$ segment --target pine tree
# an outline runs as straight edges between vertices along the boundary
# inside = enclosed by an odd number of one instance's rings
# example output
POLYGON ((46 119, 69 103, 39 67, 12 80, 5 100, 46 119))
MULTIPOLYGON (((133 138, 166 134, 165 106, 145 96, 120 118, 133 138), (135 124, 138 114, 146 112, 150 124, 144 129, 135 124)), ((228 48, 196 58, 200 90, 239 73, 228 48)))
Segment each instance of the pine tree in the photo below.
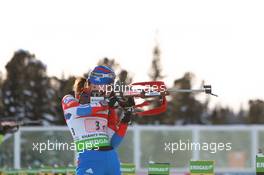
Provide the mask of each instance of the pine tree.
POLYGON ((65 125, 65 122, 62 108, 61 103, 62 98, 66 95, 69 94, 73 94, 72 89, 75 79, 75 77, 71 76, 67 78, 62 77, 61 79, 60 79, 56 77, 50 77, 50 81, 51 87, 54 92, 54 95, 52 101, 52 106, 54 106, 56 119, 53 123, 53 124, 58 125, 65 125))
POLYGON ((97 64, 98 65, 107 66, 113 69, 114 70, 118 69, 120 67, 119 63, 117 63, 115 59, 110 59, 106 57, 104 57, 104 58, 99 60, 97 64))
MULTIPOLYGON (((168 104, 170 110, 168 110, 168 120, 170 119, 171 124, 175 123, 182 124, 202 124, 202 119, 204 114, 207 110, 208 101, 207 100, 204 104, 196 99, 194 93, 179 93, 171 95, 171 99, 168 104)), ((194 78, 194 74, 190 73, 191 72, 186 72, 183 77, 178 79, 174 81, 174 88, 183 89, 192 89, 192 79, 194 78)))
POLYGON ((153 52, 153 58, 150 71, 149 75, 151 80, 154 81, 160 80, 164 78, 164 76, 162 74, 162 70, 160 60, 161 62, 161 52, 158 44, 154 47, 153 52))
MULTIPOLYGON (((162 74, 161 58, 161 52, 158 44, 157 43, 153 50, 153 57, 150 70, 149 76, 151 81, 159 81, 163 79, 164 77, 162 74)), ((140 124, 164 124, 166 123, 165 113, 157 115, 150 117, 140 117, 142 118, 137 117, 136 122, 140 124)), ((158 97, 154 97, 155 100, 154 101, 150 107, 151 108, 155 108, 159 106, 160 104, 158 101, 158 97)))
POLYGON ((256 99, 252 100, 249 100, 248 105, 249 103, 249 108, 248 115, 249 123, 254 124, 263 124, 264 122, 264 101, 260 99, 256 99))
POLYGON ((5 115, 8 117, 22 118, 32 120, 41 120, 48 124, 54 120, 54 111, 50 103, 54 93, 50 86, 48 77, 46 74, 46 66, 42 62, 35 58, 35 55, 28 52, 24 50, 17 50, 11 60, 6 64, 7 77, 3 85, 3 99, 5 115))

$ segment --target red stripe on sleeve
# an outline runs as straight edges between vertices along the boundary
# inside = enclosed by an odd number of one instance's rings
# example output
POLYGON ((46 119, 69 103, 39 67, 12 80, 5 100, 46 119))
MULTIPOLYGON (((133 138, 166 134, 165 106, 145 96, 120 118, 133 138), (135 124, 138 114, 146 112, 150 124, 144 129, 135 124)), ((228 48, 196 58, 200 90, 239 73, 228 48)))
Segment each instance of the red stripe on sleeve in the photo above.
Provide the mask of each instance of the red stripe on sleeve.
POLYGON ((118 135, 122 137, 124 137, 126 134, 128 126, 128 124, 124 123, 120 123, 119 128, 117 132, 118 135))
POLYGON ((108 127, 112 129, 112 130, 116 132, 117 131, 118 117, 115 111, 115 109, 110 108, 109 111, 110 109, 109 113, 110 111, 108 121, 108 127))
POLYGON ((72 96, 71 95, 67 95, 63 97, 62 102, 62 106, 63 110, 65 110, 69 108, 78 106, 79 104, 77 100, 72 96))

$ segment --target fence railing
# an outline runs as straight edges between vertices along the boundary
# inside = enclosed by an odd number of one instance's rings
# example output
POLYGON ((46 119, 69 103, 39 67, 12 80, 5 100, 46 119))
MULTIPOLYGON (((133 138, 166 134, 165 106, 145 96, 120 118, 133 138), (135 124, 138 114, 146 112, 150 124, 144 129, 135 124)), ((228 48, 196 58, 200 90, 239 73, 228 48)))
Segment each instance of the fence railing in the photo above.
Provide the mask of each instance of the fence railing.
MULTIPOLYGON (((259 148, 264 147, 264 127, 255 125, 247 126, 242 125, 228 126, 198 126, 194 125, 182 126, 149 126, 135 125, 130 127, 126 137, 118 150, 121 162, 128 163, 135 163, 137 171, 145 171, 149 162, 166 162, 170 163, 174 171, 181 172, 188 172, 189 160, 215 160, 215 167, 216 172, 254 172, 255 168, 255 157, 259 148)), ((12 136, 7 137, 4 142, 0 147, 0 166, 5 167, 22 168, 46 166, 66 166, 75 164, 76 157, 75 152, 68 148, 62 149, 55 148, 55 144, 67 143, 69 147, 73 141, 67 127, 21 127, 19 131, 12 136), (46 149, 40 152, 36 145, 40 146, 41 142, 46 144, 46 149), (49 143, 54 145, 52 150, 47 147, 49 143)))

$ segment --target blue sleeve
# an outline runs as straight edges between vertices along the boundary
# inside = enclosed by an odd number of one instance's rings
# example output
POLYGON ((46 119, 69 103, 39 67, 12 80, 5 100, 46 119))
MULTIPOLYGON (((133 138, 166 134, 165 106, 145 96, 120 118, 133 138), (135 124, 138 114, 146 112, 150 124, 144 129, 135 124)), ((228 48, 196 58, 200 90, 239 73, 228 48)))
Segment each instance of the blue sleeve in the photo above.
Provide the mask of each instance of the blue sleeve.
POLYGON ((122 141, 124 137, 119 136, 117 133, 114 133, 114 134, 111 139, 111 146, 115 149, 119 146, 122 141))

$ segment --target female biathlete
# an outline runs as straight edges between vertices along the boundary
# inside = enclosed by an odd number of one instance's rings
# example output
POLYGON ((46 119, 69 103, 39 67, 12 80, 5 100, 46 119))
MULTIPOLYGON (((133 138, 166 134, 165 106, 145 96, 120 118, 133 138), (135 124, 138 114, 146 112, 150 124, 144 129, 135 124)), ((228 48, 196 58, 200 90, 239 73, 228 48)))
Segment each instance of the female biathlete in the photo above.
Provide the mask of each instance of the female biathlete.
POLYGON ((102 88, 112 84, 115 78, 115 74, 111 68, 104 66, 97 66, 90 74, 86 83, 86 88, 82 89, 80 88, 81 81, 77 82, 76 94, 76 98, 71 95, 66 95, 62 101, 62 105, 66 122, 70 130, 78 152, 78 160, 76 172, 77 175, 121 175, 120 168, 120 162, 115 148, 119 145, 126 133, 127 127, 131 117, 131 112, 125 112, 123 117, 118 124, 118 118, 115 112, 113 105, 116 102, 111 101, 111 106, 108 100, 105 100, 102 92, 102 88), (95 97, 92 96, 96 93, 95 97))

